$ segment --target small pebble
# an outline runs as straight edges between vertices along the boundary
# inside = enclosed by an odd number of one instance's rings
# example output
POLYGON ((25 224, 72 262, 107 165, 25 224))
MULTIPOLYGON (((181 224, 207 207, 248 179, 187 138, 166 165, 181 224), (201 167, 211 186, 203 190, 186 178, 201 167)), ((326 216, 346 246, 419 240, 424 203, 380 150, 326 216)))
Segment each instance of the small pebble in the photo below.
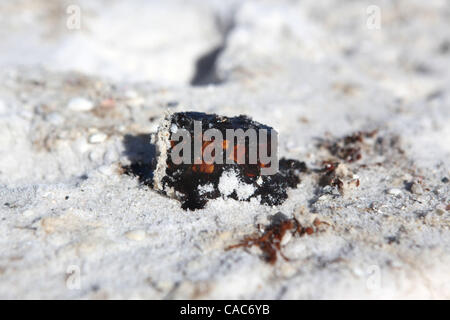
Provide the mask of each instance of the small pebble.
POLYGON ((107 139, 107 135, 104 133, 103 133, 99 132, 101 133, 96 133, 89 136, 88 141, 89 143, 94 144, 98 144, 103 142, 107 139))
POLYGON ((127 90, 124 95, 127 100, 127 104, 134 106, 142 105, 145 101, 145 99, 139 95, 140 94, 133 90, 127 90))
POLYGON ((101 174, 108 176, 112 175, 114 173, 114 169, 113 166, 109 165, 103 165, 99 167, 98 170, 101 174))
POLYGON ((292 234, 289 232, 288 231, 282 239, 280 243, 281 246, 283 246, 287 244, 291 239, 292 238, 292 234))
POLYGON ((78 97, 70 100, 67 107, 70 109, 68 110, 77 111, 83 112, 84 111, 89 111, 93 109, 94 105, 94 103, 86 98, 78 97))
POLYGON ((420 195, 423 194, 423 190, 420 184, 419 184, 415 182, 411 185, 411 191, 412 193, 420 195))
MULTIPOLYGON (((80 136, 75 142, 73 146, 74 150, 75 150, 79 153, 84 153, 92 149, 92 147, 87 141, 85 138, 80 136)), ((67 137, 66 139, 68 139, 67 137)))
POLYGON ((138 97, 139 96, 137 92, 133 90, 127 90, 124 94, 127 99, 134 99, 138 97))
POLYGON ((350 172, 347 166, 341 163, 337 166, 337 167, 335 171, 338 177, 346 177, 348 176, 350 172))
POLYGON ((32 216, 33 214, 34 216, 34 211, 29 209, 27 211, 26 209, 23 213, 23 216, 28 217, 32 216))
POLYGON ((89 159, 92 161, 96 162, 101 160, 104 156, 104 151, 99 148, 97 148, 95 149, 89 153, 89 159))
POLYGON ((402 191, 400 189, 396 188, 392 188, 388 190, 387 193, 394 196, 398 196, 402 194, 402 191))
POLYGON ((128 239, 136 241, 141 241, 145 239, 147 235, 147 233, 143 230, 133 230, 125 233, 125 235, 128 239))

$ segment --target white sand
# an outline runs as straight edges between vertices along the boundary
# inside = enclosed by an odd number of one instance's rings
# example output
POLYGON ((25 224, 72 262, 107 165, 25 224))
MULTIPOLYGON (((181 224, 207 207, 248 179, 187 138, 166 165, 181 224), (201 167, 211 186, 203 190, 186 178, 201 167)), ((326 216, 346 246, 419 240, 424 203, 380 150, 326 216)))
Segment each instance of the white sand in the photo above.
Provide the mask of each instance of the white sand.
POLYGON ((450 202, 449 183, 441 182, 444 177, 450 178, 450 5, 445 1, 359 1, 270 1, 179 1, 90 4, 82 0, 83 23, 80 30, 65 29, 65 6, 58 2, 17 1, 0 3, 0 242, 0 298, 278 298, 450 298, 450 212, 445 208, 450 202), (148 134, 153 133, 168 107, 172 111, 203 111, 231 116, 245 114, 279 130, 280 155, 302 160, 313 170, 330 157, 326 150, 317 148, 318 139, 378 128, 383 140, 376 151, 363 149, 363 159, 346 167, 361 180, 359 188, 351 184, 353 176, 347 173, 345 193, 318 186, 319 173, 304 174, 298 189, 289 191, 289 198, 282 206, 271 208, 254 202, 214 199, 204 209, 191 212, 182 210, 179 203, 140 185, 136 178, 122 174, 120 166, 152 157, 148 134), (293 237, 282 249, 289 262, 280 258, 274 266, 264 263, 257 248, 224 251, 225 247, 256 231, 257 223, 265 224, 278 210, 307 224, 317 217, 332 224, 322 232, 301 238, 293 237), (224 47, 215 64, 221 84, 198 87, 189 86, 199 58, 222 43, 224 47), (368 30, 366 10, 368 5, 379 5, 382 13, 381 30, 368 30), (407 190, 406 184, 415 181, 421 183, 407 190), (14 14, 17 19, 3 19, 14 14))

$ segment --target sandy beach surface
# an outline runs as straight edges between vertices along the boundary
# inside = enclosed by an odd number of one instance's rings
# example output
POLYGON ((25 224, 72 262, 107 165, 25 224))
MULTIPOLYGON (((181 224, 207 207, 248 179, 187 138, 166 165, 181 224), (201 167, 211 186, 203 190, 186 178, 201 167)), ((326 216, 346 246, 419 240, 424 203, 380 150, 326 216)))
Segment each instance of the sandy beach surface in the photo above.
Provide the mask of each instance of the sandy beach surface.
POLYGON ((0 2, 0 226, 0 298, 77 299, 215 299, 450 298, 450 4, 446 1, 286 1, 40 1, 25 0, 0 2), (307 168, 297 189, 288 189, 288 198, 281 206, 271 207, 254 202, 219 198, 208 202, 204 210, 184 211, 178 202, 152 190, 122 168, 138 162, 150 166, 156 150, 149 140, 167 111, 197 111, 232 116, 243 114, 275 128, 279 134, 279 155, 306 162, 307 168), (293 236, 282 243, 282 254, 273 265, 265 262, 258 247, 224 250, 267 224, 279 212, 315 229, 313 235, 293 236), (362 159, 347 162, 328 147, 357 132, 374 132, 357 143, 362 159), (337 173, 341 186, 323 184, 323 161, 339 161, 337 173), (80 24, 71 20, 79 10, 80 24))

